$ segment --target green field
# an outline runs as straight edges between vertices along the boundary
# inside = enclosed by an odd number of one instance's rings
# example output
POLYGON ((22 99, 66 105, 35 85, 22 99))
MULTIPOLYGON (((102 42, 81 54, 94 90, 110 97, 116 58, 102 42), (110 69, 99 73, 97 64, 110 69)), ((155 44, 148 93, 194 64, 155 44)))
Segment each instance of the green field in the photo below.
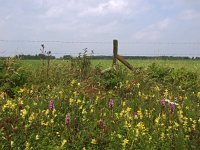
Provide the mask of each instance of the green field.
MULTIPOLYGON (((200 72, 200 60, 167 60, 149 59, 145 60, 135 59, 131 59, 127 61, 131 64, 132 64, 133 67, 146 67, 152 64, 152 63, 156 63, 162 66, 167 67, 171 67, 176 69, 185 68, 187 69, 185 70, 196 72, 200 72)), ((39 68, 42 64, 42 61, 40 60, 20 60, 21 62, 24 66, 29 67, 35 69, 39 68)), ((112 66, 112 60, 107 60, 101 59, 103 60, 93 60, 91 61, 93 66, 97 66, 98 65, 102 66, 102 68, 107 68, 111 66, 112 66)), ((51 64, 69 64, 70 60, 53 60, 52 59, 51 64)), ((121 64, 120 62, 119 64, 121 64)))

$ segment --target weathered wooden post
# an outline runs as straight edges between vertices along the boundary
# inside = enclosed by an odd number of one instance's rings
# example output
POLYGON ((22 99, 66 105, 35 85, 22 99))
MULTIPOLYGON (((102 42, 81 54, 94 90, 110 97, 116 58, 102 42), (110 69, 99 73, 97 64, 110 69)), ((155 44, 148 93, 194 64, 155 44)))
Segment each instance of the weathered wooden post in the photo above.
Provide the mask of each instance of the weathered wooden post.
POLYGON ((117 62, 118 48, 118 40, 113 40, 113 66, 115 66, 117 62))

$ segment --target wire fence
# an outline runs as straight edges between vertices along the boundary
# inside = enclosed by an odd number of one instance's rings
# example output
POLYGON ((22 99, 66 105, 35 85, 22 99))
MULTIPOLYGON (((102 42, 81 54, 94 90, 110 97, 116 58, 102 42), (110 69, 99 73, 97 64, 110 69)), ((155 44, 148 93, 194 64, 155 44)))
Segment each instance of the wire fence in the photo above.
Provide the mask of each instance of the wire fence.
MULTIPOLYGON (((102 42, 96 41, 66 41, 54 40, 56 41, 50 40, 6 40, 0 39, 0 56, 6 56, 24 54, 29 54, 34 55, 40 53, 41 43, 45 45, 46 50, 51 50, 52 54, 57 56, 57 57, 65 55, 71 55, 75 56, 79 54, 83 49, 88 48, 89 53, 94 50, 94 55, 98 55, 111 56, 113 55, 112 49, 113 49, 113 41, 100 41, 102 42)), ((119 41, 119 53, 125 56, 177 56, 200 57, 200 42, 159 42, 161 41, 155 42, 148 42, 128 41, 130 42, 124 41, 119 41)))

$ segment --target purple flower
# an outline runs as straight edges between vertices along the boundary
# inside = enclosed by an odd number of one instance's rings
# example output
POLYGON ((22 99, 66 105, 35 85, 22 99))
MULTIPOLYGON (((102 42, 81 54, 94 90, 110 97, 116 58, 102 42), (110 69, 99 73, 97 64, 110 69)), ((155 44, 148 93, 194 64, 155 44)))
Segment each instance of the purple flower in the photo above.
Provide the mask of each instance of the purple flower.
POLYGON ((53 110, 55 106, 54 105, 54 101, 52 99, 49 104, 49 109, 52 110, 53 110))
POLYGON ((174 113, 175 108, 175 104, 174 103, 170 103, 170 109, 171 113, 174 113))
POLYGON ((66 115, 65 122, 66 125, 70 125, 71 120, 70 113, 69 113, 66 115))
POLYGON ((137 116, 138 114, 138 112, 134 112, 134 116, 137 116))
POLYGON ((108 104, 110 109, 112 109, 114 105, 114 103, 113 99, 110 99, 109 104, 108 104))
POLYGON ((162 107, 163 106, 164 108, 165 104, 165 99, 163 99, 165 98, 161 99, 160 103, 162 107))

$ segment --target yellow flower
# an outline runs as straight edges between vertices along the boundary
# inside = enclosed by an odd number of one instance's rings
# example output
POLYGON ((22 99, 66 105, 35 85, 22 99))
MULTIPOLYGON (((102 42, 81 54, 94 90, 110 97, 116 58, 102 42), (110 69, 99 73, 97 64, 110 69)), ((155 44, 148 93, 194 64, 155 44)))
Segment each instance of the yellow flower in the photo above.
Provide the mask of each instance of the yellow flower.
POLYGON ((144 130, 145 128, 144 123, 142 122, 140 122, 136 125, 139 130, 144 130))
POLYGON ((131 111, 131 108, 129 107, 128 106, 126 111, 129 112, 131 111))
POLYGON ((140 83, 137 83, 137 87, 139 88, 140 87, 140 83))
POLYGON ((198 96, 200 99, 200 92, 198 92, 197 94, 197 98, 198 96))
POLYGON ((85 108, 82 110, 82 114, 84 114, 82 115, 87 114, 87 112, 85 108))
POLYGON ((125 106, 126 104, 126 102, 122 102, 124 103, 121 105, 125 106))
POLYGON ((26 142, 25 145, 25 150, 29 150, 30 148, 30 143, 26 142))
POLYGON ((35 116, 34 112, 30 115, 29 119, 29 123, 32 123, 35 118, 35 116))
POLYGON ((92 139, 91 144, 97 144, 96 139, 92 139))
POLYGON ((27 113, 26 109, 21 110, 21 111, 20 115, 22 116, 23 120, 27 114, 27 113))
POLYGON ((168 90, 166 89, 164 93, 165 99, 168 95, 168 90))
POLYGON ((55 118, 57 116, 56 111, 56 109, 53 109, 52 113, 55 118))
POLYGON ((7 100, 6 104, 4 105, 2 109, 3 109, 3 112, 6 108, 13 109, 11 110, 15 109, 16 104, 11 101, 12 100, 7 100))
POLYGON ((137 113, 141 120, 143 117, 143 113, 142 115, 141 107, 137 112, 137 113))
POLYGON ((39 140, 39 135, 36 135, 36 140, 39 140))
POLYGON ((62 147, 68 142, 66 141, 68 140, 64 139, 61 144, 61 148, 62 147))
POLYGON ((71 106, 74 102, 74 99, 70 98, 69 101, 69 102, 71 106))
POLYGON ((92 114, 94 111, 92 107, 90 111, 92 114))
POLYGON ((124 139, 122 143, 122 144, 124 147, 128 144, 129 140, 125 139, 124 139))
POLYGON ((46 117, 49 113, 49 109, 48 108, 45 112, 46 117))
POLYGON ((25 90, 25 88, 19 88, 21 89, 17 92, 19 93, 23 93, 25 90))
POLYGON ((11 147, 13 147, 14 142, 12 140, 11 143, 11 147))
POLYGON ((81 103, 81 100, 79 98, 76 103, 79 104, 81 103))
POLYGON ((165 136, 165 135, 162 131, 161 135, 160 139, 161 137, 161 140, 164 140, 165 136))
POLYGON ((160 116, 158 116, 155 120, 155 124, 158 125, 159 124, 160 116))

